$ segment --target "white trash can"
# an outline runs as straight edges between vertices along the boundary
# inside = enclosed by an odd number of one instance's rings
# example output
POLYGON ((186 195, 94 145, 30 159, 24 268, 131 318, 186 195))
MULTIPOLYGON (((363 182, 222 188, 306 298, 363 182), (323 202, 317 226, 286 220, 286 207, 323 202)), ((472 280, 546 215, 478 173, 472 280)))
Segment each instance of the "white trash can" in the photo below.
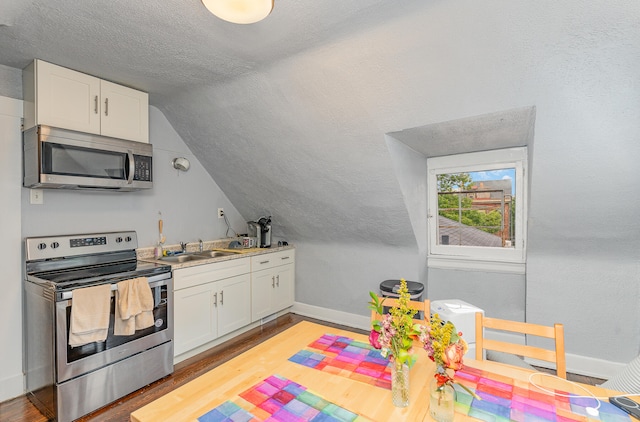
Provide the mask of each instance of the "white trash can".
POLYGON ((431 314, 438 314, 441 320, 446 321, 451 321, 455 326, 457 331, 462 333, 462 338, 467 342, 469 349, 465 355, 472 359, 475 359, 476 342, 475 341, 475 314, 481 311, 484 315, 484 310, 458 299, 451 299, 447 300, 439 300, 431 302, 431 314))

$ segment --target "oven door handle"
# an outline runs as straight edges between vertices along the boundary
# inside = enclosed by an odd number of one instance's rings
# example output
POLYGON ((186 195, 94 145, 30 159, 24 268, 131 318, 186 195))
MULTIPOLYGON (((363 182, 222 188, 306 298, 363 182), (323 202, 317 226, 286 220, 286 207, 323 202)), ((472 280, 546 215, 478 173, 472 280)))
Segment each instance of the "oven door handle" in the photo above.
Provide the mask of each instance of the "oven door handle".
MULTIPOLYGON (((168 279, 164 277, 158 280, 157 277, 159 276, 149 277, 149 285, 152 289, 156 287, 166 285, 168 279)), ((68 300, 72 299, 73 295, 73 290, 63 292, 58 296, 58 300, 68 300)), ((111 285, 111 291, 117 291, 117 283, 111 285)))

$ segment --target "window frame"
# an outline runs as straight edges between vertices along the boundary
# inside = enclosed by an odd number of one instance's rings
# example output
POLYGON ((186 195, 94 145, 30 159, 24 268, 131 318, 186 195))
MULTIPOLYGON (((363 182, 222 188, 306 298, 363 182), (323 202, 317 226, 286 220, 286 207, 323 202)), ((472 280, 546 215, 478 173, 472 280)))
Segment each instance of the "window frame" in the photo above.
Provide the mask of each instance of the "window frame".
POLYGON ((523 273, 526 259, 527 232, 526 228, 528 203, 527 160, 527 147, 521 147, 428 158, 427 162, 428 220, 428 267, 460 269, 461 268, 523 273), (516 176, 515 187, 516 197, 515 216, 515 244, 513 248, 497 248, 476 246, 438 245, 438 198, 437 175, 444 174, 497 170, 514 167, 516 176))

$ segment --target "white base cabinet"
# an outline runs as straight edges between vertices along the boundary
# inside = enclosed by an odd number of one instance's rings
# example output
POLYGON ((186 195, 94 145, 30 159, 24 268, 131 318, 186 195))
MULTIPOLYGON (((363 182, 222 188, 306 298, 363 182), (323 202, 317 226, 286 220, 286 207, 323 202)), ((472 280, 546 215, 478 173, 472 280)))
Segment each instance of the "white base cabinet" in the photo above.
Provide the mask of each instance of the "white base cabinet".
POLYGON ((174 291, 174 355, 178 355, 213 340, 217 337, 217 309, 214 303, 215 299, 213 294, 216 290, 216 283, 210 283, 193 287, 185 289, 174 291))
POLYGON ((295 261, 295 249, 281 251, 178 269, 173 271, 174 283, 174 358, 189 352, 194 353, 209 343, 293 305, 294 301, 295 261))
POLYGON ((252 321, 257 321, 265 317, 275 313, 293 305, 294 299, 295 250, 293 249, 269 254, 265 254, 252 257, 252 290, 251 317, 252 321))
POLYGON ((39 60, 34 60, 23 72, 24 120, 24 131, 36 125, 44 125, 141 142, 149 143, 149 127, 148 94, 144 92, 103 80, 80 72, 39 60))
POLYGON ((251 323, 251 291, 250 258, 241 258, 232 260, 175 270, 174 275, 174 356, 177 356, 251 323))

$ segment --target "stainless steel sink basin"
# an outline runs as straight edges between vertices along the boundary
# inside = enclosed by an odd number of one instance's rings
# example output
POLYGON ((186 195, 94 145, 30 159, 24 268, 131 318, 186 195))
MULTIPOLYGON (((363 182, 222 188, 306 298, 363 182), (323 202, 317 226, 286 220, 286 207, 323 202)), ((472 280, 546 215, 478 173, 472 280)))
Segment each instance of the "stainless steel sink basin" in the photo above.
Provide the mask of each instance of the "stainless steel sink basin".
POLYGON ((162 261, 178 263, 182 263, 191 261, 196 260, 200 260, 208 258, 209 257, 199 255, 191 254, 182 254, 184 255, 179 255, 162 257, 160 260, 162 261))
POLYGON ((217 251, 213 250, 215 251, 208 251, 199 253, 196 255, 202 256, 200 257, 211 258, 222 257, 235 255, 238 253, 234 252, 221 251, 217 251))

